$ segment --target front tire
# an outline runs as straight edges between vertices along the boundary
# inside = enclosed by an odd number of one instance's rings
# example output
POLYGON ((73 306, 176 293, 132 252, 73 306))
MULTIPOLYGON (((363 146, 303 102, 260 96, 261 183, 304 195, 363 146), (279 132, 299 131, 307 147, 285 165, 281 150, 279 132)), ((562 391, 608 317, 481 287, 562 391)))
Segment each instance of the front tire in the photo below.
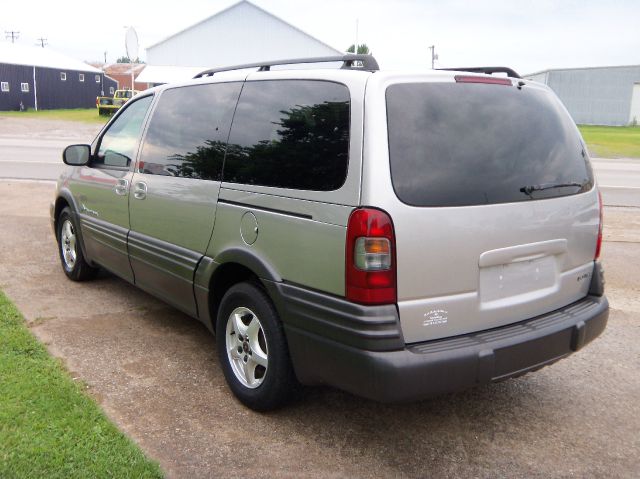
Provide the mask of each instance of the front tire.
POLYGON ((297 384, 289 356, 287 344, 282 325, 271 301, 265 292, 259 287, 250 283, 244 282, 232 286, 226 293, 221 302, 217 319, 216 338, 219 359, 227 382, 234 395, 246 406, 257 411, 266 411, 276 409, 288 401, 296 389, 297 384))
POLYGON ((87 263, 84 257, 79 241, 78 232, 78 228, 76 224, 69 208, 65 207, 61 212, 58 218, 57 225, 57 233, 58 249, 62 267, 65 274, 68 278, 74 281, 85 281, 94 278, 98 270, 87 263))

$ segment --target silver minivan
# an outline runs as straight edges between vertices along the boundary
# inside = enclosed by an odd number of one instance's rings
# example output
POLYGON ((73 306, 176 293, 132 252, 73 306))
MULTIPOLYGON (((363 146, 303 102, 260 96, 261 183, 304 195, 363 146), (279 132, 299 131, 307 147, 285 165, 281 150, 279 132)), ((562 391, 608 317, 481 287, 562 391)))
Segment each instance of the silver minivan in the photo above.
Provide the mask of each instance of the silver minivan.
POLYGON ((326 384, 378 401, 413 400, 524 374, 567 356, 597 337, 606 327, 608 308, 598 256, 602 239, 602 207, 585 144, 565 108, 547 86, 523 80, 509 68, 488 68, 410 73, 380 71, 374 58, 366 54, 245 65, 205 71, 191 81, 157 87, 138 94, 105 126, 91 145, 73 145, 64 150, 63 161, 70 166, 58 181, 51 217, 65 274, 74 281, 91 279, 99 268, 106 269, 203 322, 216 336, 219 358, 230 389, 249 408, 268 411, 284 403, 300 384, 326 384), (328 61, 342 68, 317 68, 328 61), (307 68, 285 68, 303 62, 307 68))

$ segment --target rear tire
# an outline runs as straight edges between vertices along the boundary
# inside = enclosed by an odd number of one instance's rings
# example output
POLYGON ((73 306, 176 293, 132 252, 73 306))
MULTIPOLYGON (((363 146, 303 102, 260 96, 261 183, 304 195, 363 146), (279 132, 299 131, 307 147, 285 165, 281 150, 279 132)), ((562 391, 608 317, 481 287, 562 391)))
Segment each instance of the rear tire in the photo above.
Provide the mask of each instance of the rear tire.
POLYGON ((233 285, 222 298, 217 319, 216 338, 219 359, 227 382, 234 395, 246 406, 257 411, 266 411, 275 409, 286 403, 297 389, 297 382, 291 363, 284 331, 275 308, 267 295, 259 286, 246 282, 233 285))
POLYGON ((61 212, 58 218, 57 225, 57 234, 58 250, 63 270, 66 276, 73 281, 84 281, 92 279, 96 276, 98 269, 91 266, 85 260, 78 235, 78 228, 72 215, 69 207, 65 207, 61 212))

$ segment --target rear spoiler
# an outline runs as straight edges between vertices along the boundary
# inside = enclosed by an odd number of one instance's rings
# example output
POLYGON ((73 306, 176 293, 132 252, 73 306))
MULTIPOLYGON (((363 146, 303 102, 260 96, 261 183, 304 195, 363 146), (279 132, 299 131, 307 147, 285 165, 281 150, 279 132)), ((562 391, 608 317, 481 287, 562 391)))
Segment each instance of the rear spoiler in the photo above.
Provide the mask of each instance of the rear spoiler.
POLYGON ((451 71, 456 71, 476 73, 482 73, 490 75, 494 73, 506 73, 508 77, 518 78, 522 78, 519 74, 512 69, 508 67, 497 66, 495 67, 468 67, 446 68, 439 68, 436 70, 451 71))

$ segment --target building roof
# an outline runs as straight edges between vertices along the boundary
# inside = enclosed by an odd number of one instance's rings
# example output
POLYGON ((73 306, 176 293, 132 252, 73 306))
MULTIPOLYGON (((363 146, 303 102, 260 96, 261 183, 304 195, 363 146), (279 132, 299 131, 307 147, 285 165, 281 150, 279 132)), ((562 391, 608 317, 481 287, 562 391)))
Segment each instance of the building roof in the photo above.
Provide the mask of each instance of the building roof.
POLYGON ((175 38, 201 24, 206 23, 213 19, 241 6, 248 6, 259 11, 277 21, 297 31, 301 34, 323 45, 327 48, 334 50, 338 54, 344 53, 342 52, 303 31, 297 27, 291 24, 271 13, 252 3, 247 0, 242 0, 212 15, 158 42, 148 47, 147 50, 151 49, 174 38, 175 38))
POLYGON ((136 64, 132 65, 131 63, 115 63, 111 64, 105 65, 102 68, 105 73, 109 75, 130 75, 132 67, 133 65, 134 75, 138 76, 137 75, 146 68, 146 64, 136 64))
POLYGON ((56 69, 97 73, 102 73, 100 70, 88 64, 65 55, 54 50, 49 47, 45 48, 5 42, 0 42, 0 63, 18 65, 32 66, 56 69))

